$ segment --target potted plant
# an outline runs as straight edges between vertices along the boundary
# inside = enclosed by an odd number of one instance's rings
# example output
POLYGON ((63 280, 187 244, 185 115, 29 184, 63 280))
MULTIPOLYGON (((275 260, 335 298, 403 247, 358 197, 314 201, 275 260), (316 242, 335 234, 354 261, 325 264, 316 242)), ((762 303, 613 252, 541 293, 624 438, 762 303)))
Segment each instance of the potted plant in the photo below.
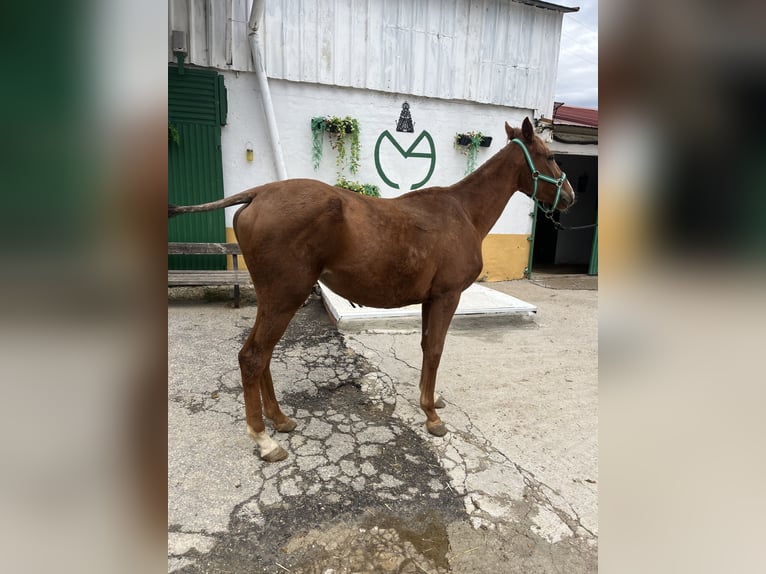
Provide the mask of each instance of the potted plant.
POLYGON ((379 187, 372 184, 364 184, 354 181, 348 180, 340 175, 335 186, 346 189, 371 197, 380 197, 379 187))
POLYGON ((479 147, 490 147, 492 138, 484 135, 479 131, 470 131, 456 134, 454 138, 454 148, 467 156, 467 160, 466 175, 475 170, 476 166, 476 158, 479 147))
POLYGON ((323 141, 323 136, 326 132, 330 140, 331 147, 337 151, 336 164, 342 171, 346 166, 353 175, 358 172, 360 151, 359 136, 359 121, 348 116, 342 118, 335 116, 325 116, 311 118, 312 142, 312 160, 314 169, 317 170, 322 157, 323 141))

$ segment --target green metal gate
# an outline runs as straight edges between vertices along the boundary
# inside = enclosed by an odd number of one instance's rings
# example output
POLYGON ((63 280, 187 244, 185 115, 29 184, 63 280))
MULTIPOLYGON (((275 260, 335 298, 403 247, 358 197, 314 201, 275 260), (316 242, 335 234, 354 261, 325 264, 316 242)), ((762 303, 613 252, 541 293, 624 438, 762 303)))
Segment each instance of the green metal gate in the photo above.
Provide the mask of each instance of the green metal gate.
MULTIPOLYGON (((173 204, 188 205, 214 201, 224 197, 223 186, 221 148, 221 126, 226 124, 227 102, 223 77, 214 71, 185 68, 170 65, 168 71, 168 114, 169 130, 168 153, 168 201, 173 204)), ((174 242, 225 242, 225 222, 223 209, 209 212, 188 214, 175 217, 168 221, 168 240, 174 242)), ((226 256, 197 256, 169 255, 168 260, 168 269, 226 269, 226 256)))

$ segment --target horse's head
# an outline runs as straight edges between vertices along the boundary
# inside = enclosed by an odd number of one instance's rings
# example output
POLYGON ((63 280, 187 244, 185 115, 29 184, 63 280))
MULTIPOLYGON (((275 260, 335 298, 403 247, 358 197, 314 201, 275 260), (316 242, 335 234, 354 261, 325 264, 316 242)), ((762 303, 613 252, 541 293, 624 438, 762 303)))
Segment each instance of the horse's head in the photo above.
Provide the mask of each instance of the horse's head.
POLYGON ((553 154, 545 144, 542 139, 534 134, 533 127, 529 119, 525 118, 520 129, 510 127, 506 121, 505 126, 510 146, 518 147, 524 166, 521 170, 518 184, 521 191, 540 203, 550 204, 549 208, 543 207, 543 211, 550 212, 554 210, 565 211, 575 202, 574 190, 557 164, 553 154))

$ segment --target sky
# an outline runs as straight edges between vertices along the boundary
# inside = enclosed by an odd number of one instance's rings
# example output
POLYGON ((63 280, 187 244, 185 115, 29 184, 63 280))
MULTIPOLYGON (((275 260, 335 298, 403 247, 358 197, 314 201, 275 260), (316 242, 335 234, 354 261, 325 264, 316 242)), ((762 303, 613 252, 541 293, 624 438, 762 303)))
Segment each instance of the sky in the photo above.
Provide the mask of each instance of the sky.
POLYGON ((580 7, 579 12, 563 13, 563 20, 557 80, 554 100, 570 105, 591 108, 598 108, 598 0, 553 0, 558 4, 573 7, 580 7))

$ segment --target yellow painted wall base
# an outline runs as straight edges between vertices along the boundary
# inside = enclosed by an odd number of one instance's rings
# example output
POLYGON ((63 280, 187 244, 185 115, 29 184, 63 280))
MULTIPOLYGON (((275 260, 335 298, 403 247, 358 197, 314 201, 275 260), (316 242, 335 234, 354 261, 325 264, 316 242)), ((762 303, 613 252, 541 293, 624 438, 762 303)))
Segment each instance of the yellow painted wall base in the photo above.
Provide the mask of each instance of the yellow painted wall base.
MULTIPOLYGON (((226 227, 226 243, 238 243, 235 233, 233 228, 226 227)), ((238 256, 238 270, 247 270, 247 267, 243 257, 238 256)), ((233 267, 232 257, 227 257, 227 269, 231 270, 233 267)))
POLYGON ((524 271, 528 263, 530 244, 527 235, 511 234, 491 234, 486 237, 482 246, 483 268, 478 280, 485 281, 501 281, 519 279, 524 278, 524 271))

